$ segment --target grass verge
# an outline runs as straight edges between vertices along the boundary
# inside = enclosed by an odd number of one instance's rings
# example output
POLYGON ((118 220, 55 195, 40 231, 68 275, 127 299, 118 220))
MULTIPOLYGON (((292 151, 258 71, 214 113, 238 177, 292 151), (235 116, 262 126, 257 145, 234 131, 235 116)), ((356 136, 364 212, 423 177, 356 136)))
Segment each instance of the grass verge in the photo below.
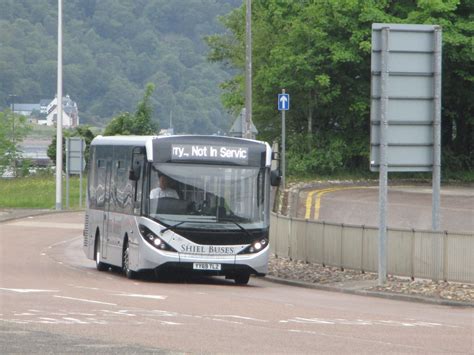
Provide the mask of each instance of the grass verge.
MULTIPOLYGON (((56 207, 56 182, 54 176, 32 176, 28 177, 7 179, 0 179, 0 208, 30 208, 53 209, 56 207)), ((69 179, 70 192, 69 197, 69 207, 73 209, 79 208, 79 198, 80 188, 79 183, 80 179, 77 175, 69 179)), ((65 178, 63 178, 63 185, 62 202, 63 208, 66 208, 66 185, 65 178)), ((82 206, 85 206, 86 181, 86 177, 83 177, 83 187, 82 191, 83 197, 83 201, 82 206)))

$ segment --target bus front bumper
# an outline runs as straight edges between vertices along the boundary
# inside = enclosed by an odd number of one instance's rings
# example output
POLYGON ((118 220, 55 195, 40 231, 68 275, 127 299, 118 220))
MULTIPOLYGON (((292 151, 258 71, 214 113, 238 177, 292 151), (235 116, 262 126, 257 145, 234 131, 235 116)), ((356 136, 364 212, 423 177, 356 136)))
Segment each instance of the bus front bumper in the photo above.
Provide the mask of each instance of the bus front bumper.
POLYGON ((218 275, 230 275, 244 273, 260 276, 264 276, 268 270, 269 247, 267 247, 259 253, 249 254, 243 254, 224 256, 210 255, 188 254, 158 250, 143 242, 143 248, 141 252, 139 263, 139 270, 151 269, 159 271, 176 270, 197 272, 201 274, 218 275), (220 270, 208 270, 196 269, 196 264, 216 264, 220 265, 220 270))

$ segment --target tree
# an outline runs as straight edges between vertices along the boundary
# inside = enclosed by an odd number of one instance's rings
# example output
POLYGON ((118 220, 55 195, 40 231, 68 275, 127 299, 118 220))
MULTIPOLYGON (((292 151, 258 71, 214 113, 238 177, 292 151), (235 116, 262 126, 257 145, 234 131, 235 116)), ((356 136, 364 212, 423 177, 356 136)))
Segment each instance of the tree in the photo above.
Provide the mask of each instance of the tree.
POLYGON ((106 127, 104 133, 105 136, 116 135, 149 135, 156 134, 159 126, 152 121, 152 116, 153 110, 151 106, 151 96, 155 88, 154 84, 150 83, 146 87, 144 97, 138 104, 135 114, 126 113, 122 113, 112 119, 106 127))
MULTIPOLYGON (((368 167, 369 140, 371 24, 375 22, 396 23, 426 23, 442 25, 444 50, 443 105, 443 137, 446 150, 453 150, 462 162, 462 169, 474 168, 474 118, 473 57, 472 44, 474 3, 466 1, 402 1, 327 0, 284 2, 279 0, 255 1, 252 8, 253 50, 253 117, 262 138, 268 140, 277 139, 280 131, 280 116, 276 108, 276 95, 284 87, 292 96, 292 109, 287 115, 287 131, 290 155, 300 161, 307 160, 308 173, 316 173, 327 167, 332 170, 331 160, 336 156, 342 160, 341 167, 368 167), (337 148, 339 154, 329 154, 326 162, 312 163, 314 148, 326 153, 337 148)), ((237 70, 236 74, 223 85, 223 100, 225 107, 236 112, 243 106, 244 90, 243 82, 245 31, 245 10, 243 6, 223 17, 223 24, 229 31, 225 34, 214 35, 206 38, 210 48, 209 59, 229 65, 237 70)), ((289 160, 290 170, 294 161, 289 160)))
MULTIPOLYGON (((212 133, 229 125, 228 116, 219 99, 219 83, 230 75, 217 65, 206 60, 207 47, 202 39, 206 35, 224 30, 217 20, 217 16, 225 14, 242 0, 193 0, 179 1, 157 0, 72 0, 65 1, 63 6, 64 28, 63 64, 64 92, 70 95, 78 104, 82 122, 103 127, 114 117, 123 112, 134 112, 136 104, 142 95, 141 89, 149 82, 153 82, 161 91, 150 98, 150 104, 163 126, 168 121, 171 111, 179 112, 182 103, 176 99, 191 86, 202 88, 211 104, 220 112, 219 119, 208 127, 207 133, 212 133), (169 77, 169 93, 162 95, 160 82, 154 80, 165 76, 169 77), (204 77, 203 72, 213 73, 204 77)), ((52 0, 33 0, 11 1, 0 1, 0 110, 9 105, 8 95, 13 92, 22 97, 23 102, 37 102, 41 99, 53 98, 56 91, 56 82, 50 79, 56 77, 56 69, 57 7, 52 0)), ((208 122, 209 111, 203 105, 194 111, 194 115, 208 122)))
POLYGON ((21 168, 22 162, 24 160, 21 153, 20 144, 27 135, 31 128, 26 118, 26 117, 12 113, 9 109, 6 110, 0 113, 0 175, 10 168, 14 175, 14 176, 18 176, 21 168))

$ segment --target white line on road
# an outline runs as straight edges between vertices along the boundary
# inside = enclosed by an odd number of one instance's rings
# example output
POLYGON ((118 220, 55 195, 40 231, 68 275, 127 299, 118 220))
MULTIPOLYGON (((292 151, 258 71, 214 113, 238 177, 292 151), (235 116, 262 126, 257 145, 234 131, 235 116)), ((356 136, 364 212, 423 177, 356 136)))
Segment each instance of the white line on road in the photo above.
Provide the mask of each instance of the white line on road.
POLYGON ((30 293, 49 292, 60 292, 57 290, 50 290, 32 289, 23 289, 5 288, 0 288, 0 290, 15 292, 20 293, 30 293))
POLYGON ((53 297, 58 298, 72 300, 84 302, 99 304, 115 306, 117 306, 117 304, 105 302, 93 300, 83 299, 70 297, 54 295, 56 296, 53 297))
POLYGON ((268 322, 268 320, 263 320, 250 317, 241 316, 237 315, 213 315, 213 317, 231 318, 241 319, 245 320, 249 320, 259 322, 268 322))
POLYGON ((138 298, 155 299, 163 300, 167 298, 167 296, 156 295, 152 295, 134 294, 114 294, 117 296, 133 297, 138 298))
POLYGON ((87 322, 85 322, 75 318, 69 317, 63 317, 64 320, 70 321, 77 324, 90 324, 87 322))
POLYGON ((106 310, 102 310, 100 311, 109 314, 123 316, 132 317, 136 317, 136 315, 132 313, 127 313, 131 311, 127 310, 122 310, 116 311, 106 310))
POLYGON ((99 288, 93 287, 82 286, 70 284, 66 285, 68 286, 81 289, 97 290, 101 290, 99 288))
POLYGON ((50 222, 28 221, 19 221, 15 222, 11 222, 6 224, 8 226, 27 227, 42 228, 65 229, 83 229, 84 225, 83 224, 75 223, 62 223, 50 222))
POLYGON ((354 320, 340 319, 332 319, 310 318, 296 317, 291 319, 285 320, 280 320, 279 323, 289 323, 312 324, 326 324, 333 325, 335 324, 340 325, 381 326, 410 327, 457 327, 438 323, 427 322, 421 321, 406 321, 384 320, 368 320, 358 319, 354 320))

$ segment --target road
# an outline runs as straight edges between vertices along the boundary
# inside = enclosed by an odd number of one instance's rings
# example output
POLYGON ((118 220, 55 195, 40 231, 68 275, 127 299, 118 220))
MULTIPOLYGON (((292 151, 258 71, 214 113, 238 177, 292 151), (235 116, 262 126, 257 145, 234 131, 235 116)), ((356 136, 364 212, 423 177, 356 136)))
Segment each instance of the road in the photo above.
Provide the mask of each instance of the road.
POLYGON ((0 223, 0 353, 42 353, 46 351, 57 353, 183 353, 362 353, 474 353, 474 311, 470 308, 455 308, 342 294, 275 284, 261 279, 251 279, 248 286, 238 286, 221 278, 183 278, 159 282, 150 279, 131 281, 114 271, 100 272, 95 270, 94 263, 84 257, 82 250, 82 213, 60 213, 0 223))
MULTIPOLYGON (((297 217, 321 220, 327 222, 378 227, 378 186, 361 186, 351 185, 323 185, 302 191, 298 200, 297 217)), ((388 193, 387 223, 389 227, 428 230, 432 228, 432 191, 430 186, 390 186, 388 193)), ((474 187, 442 187, 440 202, 441 229, 456 232, 472 233, 474 229, 474 187)))

